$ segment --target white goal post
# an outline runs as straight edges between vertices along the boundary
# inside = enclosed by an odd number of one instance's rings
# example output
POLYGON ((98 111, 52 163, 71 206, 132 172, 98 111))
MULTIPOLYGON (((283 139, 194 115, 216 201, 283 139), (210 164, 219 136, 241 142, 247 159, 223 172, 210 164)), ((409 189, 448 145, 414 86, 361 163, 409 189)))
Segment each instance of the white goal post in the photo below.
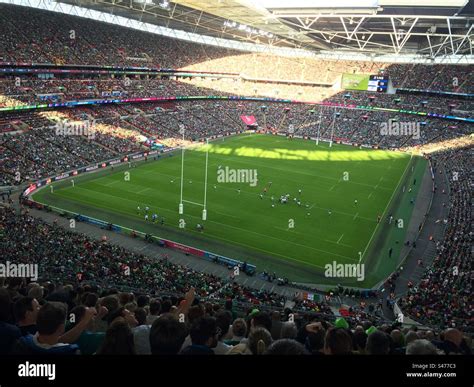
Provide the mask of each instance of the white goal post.
POLYGON ((184 214, 184 203, 187 203, 204 207, 203 208, 202 213, 202 220, 207 220, 207 193, 208 167, 209 145, 209 141, 210 140, 206 139, 206 158, 204 175, 204 194, 203 203, 199 203, 183 199, 184 175, 184 164, 185 148, 184 125, 180 125, 180 131, 183 135, 182 140, 183 140, 181 150, 182 150, 181 155, 181 168, 180 197, 180 201, 178 209, 179 214, 182 215, 184 214))

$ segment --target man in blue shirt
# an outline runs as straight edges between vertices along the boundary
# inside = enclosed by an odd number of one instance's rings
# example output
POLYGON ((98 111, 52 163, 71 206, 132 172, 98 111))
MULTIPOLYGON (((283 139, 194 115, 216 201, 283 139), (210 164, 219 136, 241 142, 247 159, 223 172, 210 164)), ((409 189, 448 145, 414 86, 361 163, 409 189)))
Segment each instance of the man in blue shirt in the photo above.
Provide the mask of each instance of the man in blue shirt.
POLYGON ((65 304, 56 302, 48 302, 39 310, 37 318, 37 333, 33 335, 22 336, 15 345, 12 352, 15 354, 25 355, 46 354, 72 355, 80 353, 76 344, 68 344, 59 342, 60 337, 64 334, 67 311, 65 304))

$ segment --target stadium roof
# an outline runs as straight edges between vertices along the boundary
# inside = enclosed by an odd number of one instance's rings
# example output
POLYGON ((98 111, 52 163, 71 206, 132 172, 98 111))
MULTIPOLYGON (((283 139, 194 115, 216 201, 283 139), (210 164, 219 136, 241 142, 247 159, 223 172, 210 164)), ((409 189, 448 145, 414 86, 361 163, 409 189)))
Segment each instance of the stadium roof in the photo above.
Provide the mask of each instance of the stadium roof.
POLYGON ((474 43, 474 3, 465 0, 260 0, 62 0, 59 4, 64 3, 128 18, 151 24, 217 38, 229 39, 240 42, 265 44, 273 47, 300 48, 314 53, 341 54, 357 53, 373 56, 407 54, 433 58, 457 55, 472 55, 474 43))

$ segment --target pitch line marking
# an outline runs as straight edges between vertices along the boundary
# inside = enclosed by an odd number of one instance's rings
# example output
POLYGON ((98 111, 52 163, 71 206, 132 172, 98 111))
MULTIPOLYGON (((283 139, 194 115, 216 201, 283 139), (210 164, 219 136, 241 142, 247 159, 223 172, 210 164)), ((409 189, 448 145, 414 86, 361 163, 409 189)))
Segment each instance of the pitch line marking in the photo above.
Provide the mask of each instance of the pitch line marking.
POLYGON ((115 180, 109 183, 104 183, 105 186, 110 186, 118 183, 122 181, 119 180, 115 180))
POLYGON ((337 243, 338 245, 344 235, 343 233, 338 240, 337 243))
POLYGON ((383 177, 380 177, 379 182, 375 185, 374 189, 377 189, 379 187, 380 181, 384 180, 383 179, 383 177))
MULTIPOLYGON (((349 247, 350 248, 354 248, 353 246, 342 243, 338 243, 330 240, 324 240, 324 241, 334 244, 341 246, 349 247)), ((349 257, 348 257, 346 258, 353 259, 349 257)))
POLYGON ((230 217, 236 219, 241 219, 237 217, 232 215, 227 214, 214 210, 212 211, 223 216, 230 217))
POLYGON ((143 193, 151 189, 149 188, 145 188, 135 193, 139 194, 143 193))
MULTIPOLYGON (((336 242, 329 240, 323 240, 326 242, 333 243, 331 244, 336 244, 347 247, 352 248, 353 248, 353 246, 342 243, 336 242)), ((289 231, 289 228, 283 228, 275 226, 272 226, 275 228, 284 231, 289 231)), ((293 229, 292 232, 295 233, 302 235, 307 235, 293 229)), ((345 257, 351 259, 353 258, 347 257, 345 257)), ((321 240, 321 239, 316 238, 316 239, 321 240)))
MULTIPOLYGON (((290 230, 288 226, 288 228, 282 228, 274 226, 274 228, 284 231, 288 231, 290 230)), ((293 232, 301 234, 298 232, 293 230, 293 232)))
POLYGON ((190 201, 183 199, 183 203, 184 202, 200 206, 205 206, 201 203, 195 203, 197 202, 190 201))
POLYGON ((330 191, 332 191, 342 180, 343 179, 339 178, 338 182, 332 186, 329 190, 330 191))

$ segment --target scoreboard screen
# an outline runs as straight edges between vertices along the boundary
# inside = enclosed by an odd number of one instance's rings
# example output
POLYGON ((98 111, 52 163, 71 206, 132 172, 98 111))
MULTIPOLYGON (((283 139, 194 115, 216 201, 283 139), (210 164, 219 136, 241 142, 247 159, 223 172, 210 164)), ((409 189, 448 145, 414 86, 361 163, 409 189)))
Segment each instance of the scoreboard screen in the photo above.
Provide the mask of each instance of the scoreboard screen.
POLYGON ((378 92, 386 92, 388 87, 389 77, 385 75, 353 74, 345 73, 342 78, 342 89, 349 90, 356 90, 378 92))
POLYGON ((389 79, 388 76, 376 75, 370 75, 367 89, 368 91, 385 92, 387 91, 388 83, 389 79))

